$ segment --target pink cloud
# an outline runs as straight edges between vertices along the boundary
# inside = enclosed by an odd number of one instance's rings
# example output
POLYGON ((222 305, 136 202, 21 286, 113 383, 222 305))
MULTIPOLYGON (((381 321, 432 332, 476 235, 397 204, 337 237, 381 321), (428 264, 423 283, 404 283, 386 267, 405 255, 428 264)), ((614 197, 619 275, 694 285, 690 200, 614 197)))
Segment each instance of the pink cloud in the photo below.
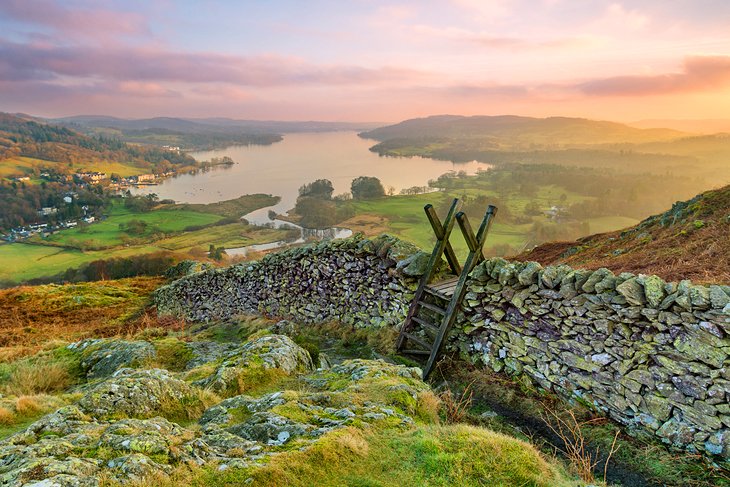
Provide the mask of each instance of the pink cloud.
POLYGON ((91 8, 70 8, 50 0, 3 0, 0 4, 0 13, 10 18, 23 22, 45 26, 49 27, 71 38, 83 37, 104 38, 118 34, 144 34, 149 32, 148 26, 144 16, 138 13, 108 10, 95 6, 91 8))
POLYGON ((641 75, 613 77, 589 81, 578 86, 581 91, 590 95, 610 95, 633 96, 691 92, 718 89, 730 86, 730 56, 692 56, 685 59, 682 72, 653 75, 641 75))
POLYGON ((150 82, 128 81, 118 82, 117 89, 121 94, 130 95, 141 97, 180 97, 181 94, 158 83, 150 82))
POLYGON ((371 68, 349 65, 326 65, 309 63, 296 58, 269 55, 249 56, 235 56, 211 53, 188 53, 150 48, 90 47, 19 44, 0 40, 0 72, 8 72, 16 79, 46 79, 57 77, 98 78, 121 81, 168 81, 194 83, 221 82, 262 87, 286 85, 331 84, 339 85, 356 84, 376 84, 386 82, 412 80, 424 77, 425 73, 410 69, 386 67, 371 68))

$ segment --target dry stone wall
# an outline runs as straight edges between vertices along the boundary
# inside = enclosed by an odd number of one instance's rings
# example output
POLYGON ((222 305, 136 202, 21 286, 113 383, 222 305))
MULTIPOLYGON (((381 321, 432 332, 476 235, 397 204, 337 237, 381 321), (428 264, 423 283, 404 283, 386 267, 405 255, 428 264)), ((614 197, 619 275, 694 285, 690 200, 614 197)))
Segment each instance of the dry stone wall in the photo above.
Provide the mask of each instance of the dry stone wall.
MULTIPOLYGON (((524 374, 541 387, 602 411, 612 418, 639 431, 648 432, 677 447, 714 455, 722 461, 730 461, 730 286, 697 286, 688 281, 666 283, 656 276, 614 275, 610 270, 575 270, 567 266, 543 267, 534 262, 509 262, 499 258, 485 261, 472 271, 462 311, 448 345, 472 361, 514 375, 524 374)), ((413 295, 416 277, 423 272, 427 255, 389 236, 369 240, 358 237, 270 255, 258 262, 195 273, 159 290, 156 299, 159 311, 178 314, 195 321, 229 318, 243 312, 257 312, 311 322, 333 319, 362 326, 400 325, 413 295)))
POLYGON ((194 273, 158 290, 155 299, 159 312, 175 314, 193 321, 202 321, 228 319, 242 313, 257 313, 288 318, 307 323, 335 320, 360 326, 397 326, 405 315, 417 283, 415 277, 423 273, 428 256, 412 245, 385 235, 372 240, 358 237, 322 243, 268 255, 259 261, 239 264, 222 269, 213 269, 194 273))
POLYGON ((619 422, 653 433, 667 443, 693 451, 702 451, 730 460, 730 339, 730 286, 693 286, 689 281, 666 283, 656 276, 615 275, 609 270, 574 270, 567 266, 542 267, 536 262, 523 263, 492 259, 481 264, 472 272, 464 305, 464 315, 452 337, 452 345, 476 362, 484 363, 496 371, 527 375, 543 388, 580 401, 602 411, 619 422))

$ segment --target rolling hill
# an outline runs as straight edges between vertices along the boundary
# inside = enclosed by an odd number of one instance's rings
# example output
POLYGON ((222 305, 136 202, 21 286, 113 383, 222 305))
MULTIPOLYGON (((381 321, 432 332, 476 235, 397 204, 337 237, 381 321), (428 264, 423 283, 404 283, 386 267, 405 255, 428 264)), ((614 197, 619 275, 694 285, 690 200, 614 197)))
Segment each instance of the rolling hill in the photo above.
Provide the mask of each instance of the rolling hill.
POLYGON ((509 115, 501 116, 470 116, 439 115, 430 117, 407 120, 394 125, 378 128, 361 134, 362 137, 383 141, 392 139, 434 137, 457 139, 482 138, 493 138, 504 144, 528 144, 555 146, 614 144, 621 143, 638 143, 670 140, 687 135, 678 131, 667 129, 640 129, 613 122, 563 117, 535 118, 509 115))
POLYGON ((11 177, 29 175, 40 166, 63 174, 76 172, 82 170, 99 170, 113 172, 120 168, 114 165, 122 165, 122 169, 139 168, 141 172, 147 172, 155 168, 166 170, 174 166, 189 166, 195 164, 195 160, 186 154, 153 147, 145 147, 130 145, 114 138, 104 137, 90 137, 69 128, 49 123, 44 123, 30 117, 26 118, 0 112, 0 176, 11 177))
POLYGON ((323 122, 309 121, 298 122, 239 120, 224 118, 187 118, 159 117, 143 119, 124 119, 108 116, 84 115, 49 120, 50 122, 60 124, 91 135, 97 134, 110 135, 125 141, 138 144, 178 146, 186 150, 204 150, 221 148, 233 145, 269 145, 283 140, 280 134, 297 132, 354 131, 372 128, 379 125, 370 123, 323 122))
POLYGON ((615 272, 629 272, 659 275, 668 280, 691 279, 701 282, 730 283, 730 185, 719 189, 708 191, 689 200, 675 203, 671 209, 661 214, 650 217, 635 226, 621 231, 594 235, 571 242, 557 242, 544 244, 515 258, 521 260, 534 260, 544 264, 564 263, 574 266, 593 268, 606 267, 615 272))

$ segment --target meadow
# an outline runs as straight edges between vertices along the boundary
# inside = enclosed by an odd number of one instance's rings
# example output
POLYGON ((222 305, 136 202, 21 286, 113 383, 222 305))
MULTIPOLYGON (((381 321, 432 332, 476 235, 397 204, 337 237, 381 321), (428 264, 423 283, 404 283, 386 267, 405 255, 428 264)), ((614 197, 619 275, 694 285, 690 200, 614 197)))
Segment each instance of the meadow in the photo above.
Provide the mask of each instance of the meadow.
MULTIPOLYGON (((498 206, 497 216, 493 223, 486 245, 487 252, 500 254, 519 251, 534 243, 539 236, 535 234, 535 224, 551 227, 558 225, 546 216, 545 212, 554 206, 567 207, 571 205, 595 200, 595 197, 584 195, 553 184, 540 185, 532 188, 528 194, 515 187, 499 186, 485 177, 473 176, 453 179, 442 191, 416 195, 400 195, 371 200, 354 201, 350 203, 355 215, 339 225, 373 236, 385 232, 392 233, 425 249, 430 249, 435 241, 432 231, 423 211, 424 204, 433 204, 442 220, 453 198, 459 198, 465 202, 465 211, 475 232, 489 203, 498 206), (539 210, 539 214, 529 214, 526 210, 529 204, 539 210)), ((612 231, 636 224, 640 220, 626 216, 614 215, 584 218, 577 222, 563 224, 564 229, 575 227, 579 222, 582 235, 612 231)), ((467 247, 456 225, 452 235, 452 244, 459 255, 466 255, 467 247)), ((556 235, 564 239, 582 236, 576 231, 556 235)))
MULTIPOLYGON (((0 177, 11 178, 11 177, 32 176, 46 168, 57 166, 62 163, 29 157, 19 156, 0 160, 0 177)), ((70 172, 102 172, 108 174, 117 174, 123 177, 134 176, 150 172, 149 169, 138 167, 131 163, 125 163, 108 161, 90 160, 86 160, 72 165, 65 164, 64 167, 68 168, 70 172)))
POLYGON ((210 225, 219 221, 224 217, 218 215, 165 207, 149 212, 134 211, 125 207, 121 202, 115 202, 107 218, 97 223, 69 229, 58 232, 44 239, 36 238, 33 242, 48 245, 53 245, 86 249, 103 249, 117 246, 127 243, 132 237, 136 240, 141 241, 150 240, 155 234, 166 234, 182 231, 189 227, 210 225), (141 222, 145 225, 142 233, 131 235, 124 231, 125 226, 134 221, 141 222))
POLYGON ((113 204, 104 220, 79 227, 59 231, 45 238, 36 236, 28 241, 0 245, 0 283, 21 283, 29 280, 53 276, 98 260, 130 257, 161 252, 172 252, 179 258, 206 259, 210 245, 217 247, 232 248, 265 243, 291 238, 291 231, 251 226, 229 215, 241 215, 254 209, 276 203, 277 198, 265 195, 246 195, 236 199, 208 205, 162 205, 150 211, 134 211, 118 201, 113 204), (131 221, 140 231, 133 233, 128 232, 131 221))

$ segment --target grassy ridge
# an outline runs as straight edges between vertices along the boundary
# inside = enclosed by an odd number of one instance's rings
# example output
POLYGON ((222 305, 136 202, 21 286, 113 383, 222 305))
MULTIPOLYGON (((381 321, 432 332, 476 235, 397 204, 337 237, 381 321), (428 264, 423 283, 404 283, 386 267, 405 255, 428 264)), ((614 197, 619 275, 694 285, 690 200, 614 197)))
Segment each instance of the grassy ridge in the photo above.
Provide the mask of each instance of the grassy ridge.
MULTIPOLYGON (((308 449, 284 453, 275 457, 264 467, 250 470, 224 472, 205 470, 186 480, 195 486, 238 486, 251 477, 254 485, 269 486, 359 486, 398 487, 406 485, 453 486, 499 486, 566 487, 579 485, 560 472, 560 467, 550 463, 528 443, 484 429, 461 425, 429 425, 416 427, 403 431, 373 431, 363 432, 353 428, 332 432, 308 449)), ((176 485, 171 481, 162 485, 176 485)))
POLYGON ((86 337, 108 336, 125 332, 128 320, 137 314, 142 313, 152 291, 163 282, 160 278, 141 277, 136 278, 69 285, 24 286, 0 291, 0 314, 4 317, 0 322, 0 360, 36 351, 57 340, 74 340, 86 337))

